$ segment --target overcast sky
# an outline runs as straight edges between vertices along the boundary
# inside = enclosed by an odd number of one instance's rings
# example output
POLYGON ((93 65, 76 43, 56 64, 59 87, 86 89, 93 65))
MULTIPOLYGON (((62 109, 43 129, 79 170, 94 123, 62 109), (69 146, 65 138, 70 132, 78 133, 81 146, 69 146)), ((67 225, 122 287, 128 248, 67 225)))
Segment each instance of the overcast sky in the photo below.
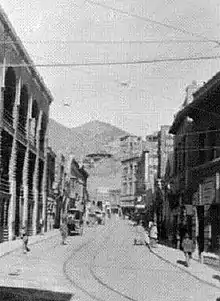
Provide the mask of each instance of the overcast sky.
MULTIPOLYGON (((216 47, 215 43, 201 41, 203 36, 209 39, 220 40, 220 0, 183 0, 99 0, 99 2, 128 13, 124 14, 80 0, 2 0, 1 5, 6 12, 15 29, 35 63, 81 63, 144 60, 158 59, 171 57, 208 56, 220 55, 220 47, 216 47), (80 40, 112 41, 157 40, 158 44, 86 44, 73 42, 80 40), (131 17, 132 14, 168 24, 201 36, 184 33, 160 26, 139 18, 131 17), (197 41, 197 42, 163 44, 162 40, 184 40, 197 41)), ((54 102, 51 107, 51 117, 69 127, 75 127, 91 120, 99 120, 107 122, 139 135, 144 135, 158 129, 159 125, 172 123, 174 114, 180 106, 184 99, 185 87, 194 79, 200 82, 206 81, 220 70, 220 59, 199 61, 110 66, 52 67, 38 68, 54 98, 54 102), (71 106, 64 106, 66 102, 71 106)))

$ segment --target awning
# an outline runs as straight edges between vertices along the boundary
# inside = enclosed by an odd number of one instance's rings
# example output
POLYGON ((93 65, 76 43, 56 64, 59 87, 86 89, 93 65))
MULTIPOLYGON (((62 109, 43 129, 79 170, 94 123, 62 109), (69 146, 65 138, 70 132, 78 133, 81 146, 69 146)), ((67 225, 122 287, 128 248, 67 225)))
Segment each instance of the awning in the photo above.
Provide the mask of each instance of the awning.
POLYGON ((135 207, 134 202, 121 202, 120 204, 121 208, 134 208, 135 207))

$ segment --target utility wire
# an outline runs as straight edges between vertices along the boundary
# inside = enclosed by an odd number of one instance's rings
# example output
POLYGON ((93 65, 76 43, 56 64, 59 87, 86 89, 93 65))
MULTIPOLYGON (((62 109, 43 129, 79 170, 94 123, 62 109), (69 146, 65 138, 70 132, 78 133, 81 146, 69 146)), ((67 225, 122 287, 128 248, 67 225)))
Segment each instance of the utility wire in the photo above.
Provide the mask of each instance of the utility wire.
MULTIPOLYGON (((172 40, 123 40, 36 40, 30 41, 32 40, 22 41, 25 44, 50 44, 54 43, 67 44, 99 44, 105 44, 109 45, 120 44, 172 44, 174 43, 179 44, 200 43, 213 43, 213 41, 201 40, 177 40, 172 40)), ((0 45, 3 44, 20 44, 20 42, 16 41, 5 41, 0 40, 0 45)))
POLYGON ((158 21, 152 19, 128 12, 124 11, 124 10, 112 7, 105 4, 89 0, 86 0, 86 2, 94 6, 99 6, 103 8, 117 12, 143 21, 164 27, 186 34, 188 34, 195 37, 204 39, 206 41, 212 42, 220 46, 220 41, 214 39, 210 39, 201 35, 184 29, 178 28, 174 26, 158 21))
MULTIPOLYGON (((161 59, 143 60, 125 61, 105 62, 101 62, 81 63, 74 63, 76 62, 70 63, 60 63, 62 62, 56 63, 52 63, 24 64, 26 63, 18 64, 8 64, 4 67, 14 67, 12 68, 21 67, 50 67, 48 68, 55 67, 71 67, 92 66, 101 66, 122 65, 130 65, 147 64, 175 62, 194 61, 208 60, 219 59, 220 55, 215 55, 217 56, 201 56, 195 57, 175 58, 167 58, 161 59)), ((2 67, 2 64, 0 64, 0 67, 2 67)))

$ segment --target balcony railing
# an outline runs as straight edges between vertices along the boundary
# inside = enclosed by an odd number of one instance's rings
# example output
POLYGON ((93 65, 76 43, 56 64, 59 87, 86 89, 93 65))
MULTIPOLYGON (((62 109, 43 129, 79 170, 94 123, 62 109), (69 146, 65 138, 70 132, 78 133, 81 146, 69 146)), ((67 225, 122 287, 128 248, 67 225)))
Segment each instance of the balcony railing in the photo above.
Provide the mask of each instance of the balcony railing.
POLYGON ((3 117, 4 123, 8 128, 9 126, 10 130, 13 130, 13 124, 14 120, 12 114, 5 109, 4 108, 3 117))
POLYGON ((10 193, 10 186, 9 181, 3 178, 0 178, 0 191, 1 191, 8 194, 10 193))

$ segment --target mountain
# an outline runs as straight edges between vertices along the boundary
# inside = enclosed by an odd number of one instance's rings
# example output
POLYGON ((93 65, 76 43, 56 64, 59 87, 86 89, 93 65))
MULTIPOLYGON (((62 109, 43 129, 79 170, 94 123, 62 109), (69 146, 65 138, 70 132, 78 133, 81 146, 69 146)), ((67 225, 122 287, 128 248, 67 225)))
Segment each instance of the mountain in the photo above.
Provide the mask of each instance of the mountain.
POLYGON ((104 159, 96 163, 92 168, 88 168, 87 170, 89 174, 88 185, 89 191, 94 193, 95 189, 99 187, 120 188, 120 178, 121 174, 120 167, 120 155, 119 138, 129 133, 108 123, 97 121, 92 121, 74 128, 68 128, 51 119, 50 118, 49 127, 49 145, 51 146, 55 153, 63 153, 67 158, 69 153, 73 153, 76 159, 79 160, 89 154, 104 153, 111 153, 113 157, 104 159))
POLYGON ((49 144, 56 153, 60 152, 67 156, 68 154, 73 153, 77 160, 88 154, 106 151, 105 146, 122 136, 127 135, 128 133, 110 124, 103 122, 97 121, 93 121, 89 122, 77 127, 73 128, 68 128, 60 124, 52 119, 50 119, 49 126, 49 144))

